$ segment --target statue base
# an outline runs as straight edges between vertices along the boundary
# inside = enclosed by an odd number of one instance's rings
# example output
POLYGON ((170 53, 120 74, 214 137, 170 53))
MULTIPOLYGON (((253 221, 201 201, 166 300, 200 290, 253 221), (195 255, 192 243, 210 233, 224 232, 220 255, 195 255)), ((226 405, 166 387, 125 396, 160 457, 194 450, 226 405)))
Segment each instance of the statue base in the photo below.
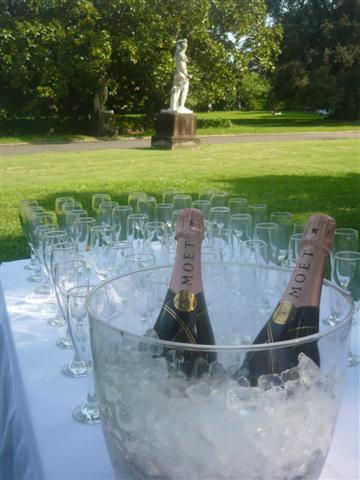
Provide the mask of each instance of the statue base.
POLYGON ((116 127, 115 116, 114 111, 111 110, 107 111, 101 111, 97 112, 96 117, 96 135, 100 137, 112 137, 118 135, 118 128, 116 127))
POLYGON ((195 136, 197 124, 196 116, 193 114, 183 114, 175 112, 160 112, 156 121, 156 133, 151 139, 151 147, 159 149, 168 149, 189 148, 198 147, 200 143, 200 139, 195 136))

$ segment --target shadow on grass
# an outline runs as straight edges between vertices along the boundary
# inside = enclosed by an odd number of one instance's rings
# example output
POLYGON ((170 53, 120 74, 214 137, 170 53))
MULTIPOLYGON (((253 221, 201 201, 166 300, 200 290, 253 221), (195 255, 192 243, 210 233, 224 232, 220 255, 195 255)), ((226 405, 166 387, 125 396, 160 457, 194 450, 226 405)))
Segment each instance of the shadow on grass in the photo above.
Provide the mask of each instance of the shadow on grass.
MULTIPOLYGON (((81 142, 85 141, 86 135, 72 135, 68 134, 60 135, 38 135, 23 135, 5 136, 5 138, 14 140, 15 141, 3 142, 4 145, 11 145, 16 143, 39 144, 64 144, 68 143, 81 142)), ((1 142, 1 136, 0 138, 0 144, 1 142)))
MULTIPOLYGON (((340 227, 351 227, 360 230, 360 204, 358 200, 360 195, 360 174, 355 172, 339 176, 272 175, 252 177, 244 177, 211 179, 203 178, 199 183, 199 187, 194 191, 194 180, 189 177, 189 188, 184 187, 184 191, 191 194, 195 200, 200 189, 205 188, 230 191, 231 196, 246 196, 251 203, 267 203, 269 212, 278 211, 289 211, 293 213, 296 219, 305 219, 309 214, 317 212, 324 212, 334 217, 340 227)), ((121 184, 104 183, 102 188, 97 187, 84 192, 74 193, 70 190, 60 189, 41 199, 41 204, 45 209, 53 210, 56 198, 62 196, 72 196, 77 200, 81 201, 84 209, 92 216, 91 202, 92 196, 96 192, 108 193, 120 204, 127 204, 128 191, 121 191, 121 184)), ((0 261, 7 261, 24 258, 30 254, 19 225, 16 235, 6 235, 6 223, 3 223, 3 234, 0 238, 0 261)), ((158 188, 149 189, 145 183, 140 188, 148 193, 156 197, 158 202, 162 201, 162 193, 165 188, 177 188, 177 183, 175 179, 172 184, 168 182, 165 187, 159 183, 158 188)), ((18 198, 12 199, 14 206, 21 197, 21 191, 18 198)), ((15 208, 10 214, 17 218, 17 212, 15 208)), ((134 178, 134 185, 139 189, 139 185, 134 178)), ((32 196, 36 198, 36 193, 32 196)))
POLYGON ((297 119, 277 117, 267 118, 262 119, 258 118, 250 119, 252 118, 240 118, 236 116, 229 118, 233 125, 254 128, 259 128, 263 127, 267 128, 304 127, 335 127, 358 126, 360 125, 360 121, 338 121, 330 119, 325 119, 321 118, 317 119, 303 119, 299 118, 297 119))

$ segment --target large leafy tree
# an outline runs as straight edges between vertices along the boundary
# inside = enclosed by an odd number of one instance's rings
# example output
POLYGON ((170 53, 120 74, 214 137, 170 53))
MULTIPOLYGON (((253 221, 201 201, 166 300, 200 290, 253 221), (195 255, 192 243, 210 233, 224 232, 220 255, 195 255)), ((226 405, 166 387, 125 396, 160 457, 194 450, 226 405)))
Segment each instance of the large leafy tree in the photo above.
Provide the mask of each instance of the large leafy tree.
POLYGON ((360 106, 359 74, 360 68, 360 0, 267 0, 272 14, 283 26, 282 50, 276 71, 274 86, 277 99, 284 102, 289 107, 314 109, 319 108, 332 109, 338 116, 359 118, 360 106))
POLYGON ((1 0, 0 5, 0 76, 2 84, 0 91, 0 106, 10 114, 47 114, 56 112, 78 116, 87 112, 92 105, 93 92, 98 88, 99 81, 105 76, 111 59, 111 45, 108 32, 99 25, 99 14, 91 1, 87 0, 1 0))
POLYGON ((265 0, 0 0, 0 76, 2 83, 0 94, 0 107, 11 114, 60 112, 77 116, 91 112, 93 96, 101 84, 107 83, 110 91, 109 105, 118 111, 129 112, 139 111, 154 112, 167 104, 174 67, 173 57, 176 39, 185 36, 188 40, 189 72, 193 75, 189 100, 194 104, 232 101, 237 97, 236 87, 240 77, 250 70, 271 71, 278 54, 281 32, 277 25, 268 22, 265 0))

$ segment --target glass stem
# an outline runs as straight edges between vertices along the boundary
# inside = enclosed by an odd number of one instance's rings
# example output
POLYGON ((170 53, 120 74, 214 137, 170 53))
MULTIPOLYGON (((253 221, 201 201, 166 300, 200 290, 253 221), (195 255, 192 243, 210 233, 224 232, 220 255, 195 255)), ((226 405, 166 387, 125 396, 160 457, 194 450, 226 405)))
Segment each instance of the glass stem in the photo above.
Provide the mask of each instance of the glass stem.
POLYGON ((88 368, 88 378, 89 376, 88 385, 87 402, 86 402, 89 407, 97 407, 97 402, 95 390, 94 374, 93 367, 91 364, 88 368))

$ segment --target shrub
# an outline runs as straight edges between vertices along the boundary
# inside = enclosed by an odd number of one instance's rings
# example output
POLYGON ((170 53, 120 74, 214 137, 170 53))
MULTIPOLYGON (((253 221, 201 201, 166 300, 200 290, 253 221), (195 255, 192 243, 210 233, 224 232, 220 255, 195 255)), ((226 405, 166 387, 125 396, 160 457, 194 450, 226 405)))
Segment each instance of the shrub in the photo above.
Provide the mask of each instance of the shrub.
POLYGON ((199 119, 197 120, 197 124, 198 128, 208 128, 212 127, 229 128, 233 125, 231 121, 232 120, 220 118, 213 118, 211 119, 199 119))

